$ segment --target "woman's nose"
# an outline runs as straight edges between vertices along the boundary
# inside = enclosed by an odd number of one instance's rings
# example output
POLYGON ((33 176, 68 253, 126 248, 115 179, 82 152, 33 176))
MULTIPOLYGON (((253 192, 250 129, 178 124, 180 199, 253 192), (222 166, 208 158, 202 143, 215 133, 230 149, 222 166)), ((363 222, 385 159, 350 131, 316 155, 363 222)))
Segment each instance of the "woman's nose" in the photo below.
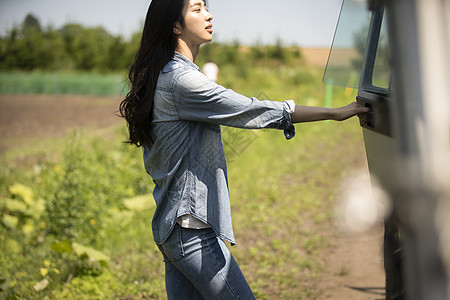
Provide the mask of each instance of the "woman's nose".
POLYGON ((213 15, 208 11, 206 11, 206 18, 209 22, 210 21, 213 19, 213 15))

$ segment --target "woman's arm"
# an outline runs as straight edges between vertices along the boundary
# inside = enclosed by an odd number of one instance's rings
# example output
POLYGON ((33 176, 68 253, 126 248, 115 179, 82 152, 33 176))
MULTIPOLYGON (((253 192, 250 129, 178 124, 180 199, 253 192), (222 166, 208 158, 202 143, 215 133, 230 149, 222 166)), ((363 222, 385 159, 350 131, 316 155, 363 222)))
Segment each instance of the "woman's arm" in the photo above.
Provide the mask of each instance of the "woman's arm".
POLYGON ((355 102, 353 102, 343 107, 335 108, 329 108, 308 106, 304 106, 296 105, 291 120, 294 123, 309 122, 325 120, 329 120, 342 121, 359 114, 365 113, 369 111, 369 109, 360 105, 355 102))

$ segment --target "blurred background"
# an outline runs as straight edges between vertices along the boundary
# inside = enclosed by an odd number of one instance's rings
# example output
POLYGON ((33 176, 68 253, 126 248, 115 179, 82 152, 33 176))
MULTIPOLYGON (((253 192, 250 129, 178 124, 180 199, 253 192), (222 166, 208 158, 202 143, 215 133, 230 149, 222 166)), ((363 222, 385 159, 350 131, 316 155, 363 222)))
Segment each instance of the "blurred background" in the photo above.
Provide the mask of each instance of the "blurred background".
MULTIPOLYGON (((0 299, 157 299, 165 299, 163 262, 151 234, 151 219, 155 207, 152 197, 153 183, 143 169, 141 150, 126 145, 127 131, 124 121, 117 116, 118 105, 128 91, 127 72, 140 42, 142 26, 149 3, 141 0, 112 1, 0 0, 0 299)), ((297 125, 297 135, 292 141, 285 141, 283 134, 272 130, 255 131, 223 128, 223 140, 228 163, 234 227, 237 244, 232 250, 258 299, 322 299, 331 295, 333 299, 356 299, 355 290, 345 289, 343 282, 349 281, 363 286, 384 285, 380 258, 381 231, 366 232, 359 240, 344 234, 335 225, 335 209, 342 182, 357 169, 359 175, 367 173, 363 142, 357 118, 337 124, 330 122, 297 125), (360 262, 365 260, 369 276, 360 276, 360 262)), ((196 63, 201 67, 211 61, 218 66, 218 83, 250 97, 274 100, 294 99, 298 105, 339 106, 354 100, 357 90, 324 86, 322 79, 341 6, 340 0, 283 0, 277 1, 229 0, 225 1, 209 1, 208 6, 214 17, 214 41, 202 47, 196 63)))
MULTIPOLYGON (((301 1, 283 0, 277 2, 249 0, 245 1, 230 0, 226 2, 213 0, 208 2, 208 8, 214 16, 215 34, 215 40, 221 42, 230 42, 238 40, 245 44, 266 43, 273 43, 280 39, 287 44, 297 44, 303 46, 329 46, 334 30, 342 1, 336 0, 301 1)), ((81 0, 74 3, 69 1, 43 0, 38 1, 28 0, 15 1, 11 0, 2 0, 0 4, 0 31, 3 35, 13 27, 22 23, 27 14, 31 14, 39 20, 43 29, 50 27, 57 30, 67 24, 74 23, 87 27, 102 27, 112 35, 120 35, 127 40, 135 33, 140 32, 150 1, 132 0, 126 2, 99 0, 91 1, 81 0)))

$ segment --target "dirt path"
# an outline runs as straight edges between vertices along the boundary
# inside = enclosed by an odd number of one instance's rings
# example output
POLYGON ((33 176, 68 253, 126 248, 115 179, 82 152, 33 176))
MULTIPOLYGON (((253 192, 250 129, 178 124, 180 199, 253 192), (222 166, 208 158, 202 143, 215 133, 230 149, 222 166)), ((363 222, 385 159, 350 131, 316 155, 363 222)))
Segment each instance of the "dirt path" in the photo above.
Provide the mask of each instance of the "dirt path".
MULTIPOLYGON (((325 260, 327 271, 317 279, 317 288, 321 296, 319 299, 348 300, 380 300, 385 299, 385 278, 383 262, 383 248, 384 226, 381 222, 362 232, 358 233, 346 231, 337 225, 329 249, 325 254, 326 256, 325 260)), ((358 185, 370 187, 370 179, 365 155, 357 159, 361 169, 358 170, 358 185)))
MULTIPOLYGON (((10 150, 21 145, 28 145, 35 140, 64 136, 68 129, 81 128, 102 128, 117 124, 124 121, 115 115, 120 100, 111 98, 68 96, 10 96, 0 95, 0 154, 9 149, 10 150)), ((319 299, 348 300, 371 300, 384 299, 384 276, 382 258, 382 248, 383 228, 379 226, 361 234, 348 234, 338 231, 331 241, 332 245, 326 254, 325 260, 327 272, 318 278, 315 285, 321 295, 319 299)))
POLYGON ((319 278, 318 287, 322 296, 320 299, 347 300, 378 300, 385 299, 384 283, 384 273, 382 255, 383 228, 379 226, 373 228, 366 232, 361 234, 348 234, 341 232, 332 242, 332 246, 326 260, 326 265, 328 272, 319 278))

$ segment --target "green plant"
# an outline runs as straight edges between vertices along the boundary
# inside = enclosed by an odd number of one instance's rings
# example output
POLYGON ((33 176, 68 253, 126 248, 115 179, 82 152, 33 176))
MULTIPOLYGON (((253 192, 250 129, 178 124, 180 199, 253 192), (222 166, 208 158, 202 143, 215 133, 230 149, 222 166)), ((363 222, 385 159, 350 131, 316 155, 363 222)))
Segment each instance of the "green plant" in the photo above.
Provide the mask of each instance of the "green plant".
POLYGON ((0 215, 3 227, 8 230, 13 231, 18 230, 28 237, 32 235, 35 231, 41 216, 44 211, 45 205, 44 201, 41 199, 36 199, 32 189, 22 184, 16 183, 8 187, 8 196, 2 199, 0 210, 0 215))
POLYGON ((83 146, 80 136, 75 134, 66 148, 63 154, 62 164, 54 166, 54 172, 49 176, 52 176, 50 190, 47 195, 46 204, 46 225, 48 232, 58 239, 79 240, 92 242, 95 241, 97 229, 96 225, 101 215, 102 207, 105 201, 104 195, 102 194, 96 181, 91 179, 95 177, 96 172, 103 170, 92 170, 92 158, 83 146))
POLYGON ((89 73, 73 72, 56 72, 58 73, 37 71, 29 72, 10 72, 0 71, 0 94, 57 94, 61 95, 66 94, 86 95, 109 96, 113 96, 124 95, 127 91, 125 75, 120 73, 112 74, 89 73))

